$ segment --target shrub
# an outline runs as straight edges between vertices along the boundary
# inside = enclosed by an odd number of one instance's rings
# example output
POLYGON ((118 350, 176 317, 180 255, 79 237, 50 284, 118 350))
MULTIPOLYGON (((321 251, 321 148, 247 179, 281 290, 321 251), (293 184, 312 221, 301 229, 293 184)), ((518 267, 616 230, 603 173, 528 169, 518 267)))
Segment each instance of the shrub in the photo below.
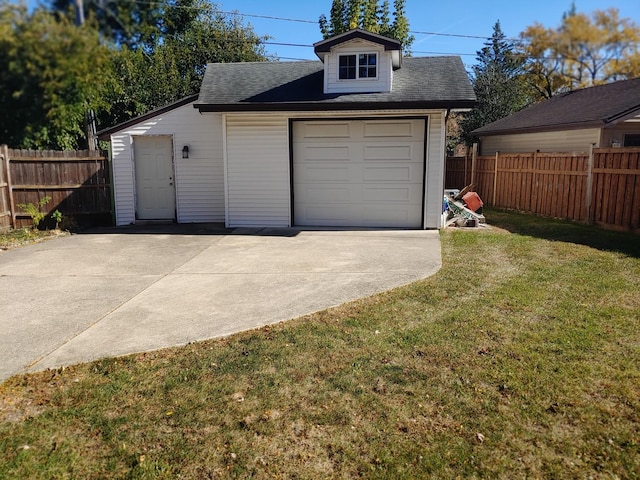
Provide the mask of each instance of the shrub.
POLYGON ((22 210, 31 217, 33 224, 33 228, 37 229, 41 221, 45 218, 46 214, 41 211, 41 208, 47 204, 51 201, 51 196, 45 196, 35 204, 34 203, 18 204, 16 206, 22 210))

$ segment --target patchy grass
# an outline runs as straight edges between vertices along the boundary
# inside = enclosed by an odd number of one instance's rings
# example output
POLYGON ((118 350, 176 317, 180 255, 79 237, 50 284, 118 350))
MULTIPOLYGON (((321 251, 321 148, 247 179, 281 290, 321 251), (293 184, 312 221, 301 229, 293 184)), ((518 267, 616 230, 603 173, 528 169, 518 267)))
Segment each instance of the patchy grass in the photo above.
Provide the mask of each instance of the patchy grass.
POLYGON ((640 261, 638 237, 509 213, 489 211, 486 216, 499 228, 447 230, 441 233, 444 265, 438 274, 421 282, 289 322, 223 339, 12 378, 0 386, 0 478, 369 478, 392 479, 435 478, 640 478, 640 261))
POLYGON ((40 230, 29 228, 22 229, 13 229, 3 233, 0 233, 0 250, 7 250, 13 248, 32 244, 47 240, 62 235, 68 234, 68 233, 57 229, 51 230, 40 230))

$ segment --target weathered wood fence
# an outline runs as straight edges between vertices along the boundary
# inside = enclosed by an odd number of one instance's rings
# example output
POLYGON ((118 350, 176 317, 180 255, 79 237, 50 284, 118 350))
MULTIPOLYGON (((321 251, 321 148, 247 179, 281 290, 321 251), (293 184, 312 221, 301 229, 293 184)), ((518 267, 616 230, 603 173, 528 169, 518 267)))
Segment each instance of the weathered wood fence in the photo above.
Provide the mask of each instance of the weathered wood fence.
POLYGON ((472 183, 486 205, 529 212, 545 216, 582 221, 617 230, 640 231, 640 148, 594 148, 588 153, 575 155, 567 153, 532 153, 506 154, 498 153, 494 156, 456 157, 447 159, 446 188, 460 188, 472 183))
POLYGON ((1 146, 0 151, 0 229, 17 228, 32 225, 31 218, 19 208, 20 204, 36 204, 45 197, 50 197, 51 201, 42 207, 42 211, 48 214, 58 209, 67 218, 72 218, 77 224, 111 223, 112 208, 109 167, 108 160, 102 151, 50 151, 16 150, 1 146))

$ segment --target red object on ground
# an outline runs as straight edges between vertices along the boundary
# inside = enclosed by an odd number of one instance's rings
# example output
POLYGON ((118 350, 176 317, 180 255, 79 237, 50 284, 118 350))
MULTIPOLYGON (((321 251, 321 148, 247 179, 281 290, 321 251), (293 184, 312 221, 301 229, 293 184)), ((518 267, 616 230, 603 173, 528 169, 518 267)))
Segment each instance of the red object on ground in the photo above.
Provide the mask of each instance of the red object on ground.
POLYGON ((479 196, 476 192, 467 192, 462 198, 468 209, 472 210, 473 212, 477 212, 483 205, 483 203, 479 196))

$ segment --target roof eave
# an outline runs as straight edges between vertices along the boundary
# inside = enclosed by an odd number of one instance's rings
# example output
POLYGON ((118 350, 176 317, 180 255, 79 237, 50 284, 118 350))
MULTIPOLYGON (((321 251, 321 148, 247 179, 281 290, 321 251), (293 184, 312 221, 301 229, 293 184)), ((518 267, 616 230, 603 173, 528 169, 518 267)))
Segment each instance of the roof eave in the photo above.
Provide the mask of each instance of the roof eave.
POLYGON ((197 100, 199 94, 194 94, 167 105, 135 117, 111 127, 101 130, 97 134, 98 139, 102 141, 110 141, 111 134, 125 129, 131 126, 152 118, 193 102, 197 100))
POLYGON ((640 105, 636 105, 623 111, 613 115, 604 119, 604 123, 608 125, 614 125, 620 122, 623 122, 629 119, 637 116, 640 112, 640 105))
POLYGON ((355 38, 362 38, 367 40, 384 46, 385 50, 402 50, 402 44, 398 40, 387 37, 360 29, 354 29, 335 36, 315 43, 313 45, 315 53, 322 52, 326 53, 330 52, 331 48, 342 43, 346 42, 355 38))
POLYGON ((531 133, 545 132, 557 130, 576 130, 590 128, 602 128, 605 124, 601 121, 591 121, 587 122, 538 126, 517 128, 500 129, 484 131, 478 129, 470 132, 470 135, 479 137, 488 136, 505 135, 531 133))
POLYGON ((194 104, 194 108, 198 109, 201 113, 208 112, 269 112, 300 111, 304 112, 315 111, 379 110, 402 109, 446 109, 471 108, 476 105, 476 100, 436 100, 434 101, 380 102, 330 102, 322 103, 318 102, 280 103, 262 103, 258 104, 252 103, 212 104, 194 104))

